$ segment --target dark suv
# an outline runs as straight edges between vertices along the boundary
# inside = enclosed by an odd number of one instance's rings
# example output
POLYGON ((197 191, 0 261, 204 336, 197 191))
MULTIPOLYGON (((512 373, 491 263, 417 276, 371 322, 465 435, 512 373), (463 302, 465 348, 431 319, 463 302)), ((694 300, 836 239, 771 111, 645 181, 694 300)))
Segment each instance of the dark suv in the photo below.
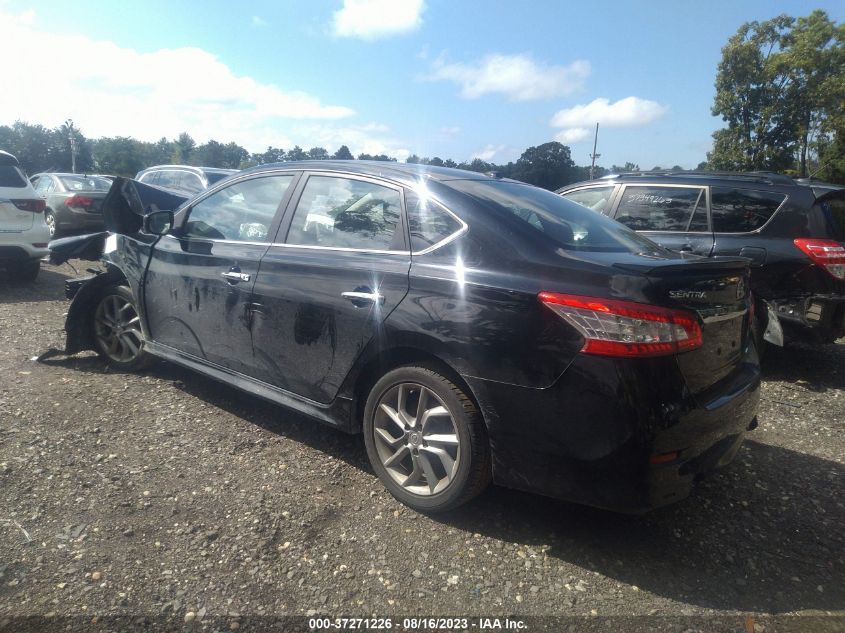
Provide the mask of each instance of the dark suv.
POLYGON ((831 342, 845 334, 845 188, 819 183, 800 183, 786 176, 768 173, 664 172, 637 172, 610 176, 597 180, 569 185, 557 191, 564 197, 607 215, 672 250, 704 256, 737 255, 751 259, 752 265, 751 285, 756 298, 760 329, 768 341, 783 344, 784 330, 788 339, 802 339, 814 342, 831 342))

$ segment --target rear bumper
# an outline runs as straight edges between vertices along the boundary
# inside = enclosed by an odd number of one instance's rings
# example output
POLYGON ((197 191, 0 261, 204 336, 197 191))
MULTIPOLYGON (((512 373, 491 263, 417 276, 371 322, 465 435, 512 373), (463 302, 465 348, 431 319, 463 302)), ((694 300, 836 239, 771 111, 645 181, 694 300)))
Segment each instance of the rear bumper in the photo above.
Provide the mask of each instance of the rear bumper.
POLYGON ((621 512, 640 513, 687 497, 698 478, 728 463, 736 454, 748 430, 756 426, 760 376, 756 354, 751 347, 746 363, 697 398, 688 392, 675 358, 624 360, 579 355, 555 385, 546 389, 529 389, 468 378, 488 421, 493 455, 495 482, 502 485, 621 512), (651 463, 654 456, 672 457, 662 463, 651 463))
POLYGON ((17 245, 0 245, 0 263, 21 262, 40 259, 49 254, 49 249, 45 247, 36 247, 29 244, 21 244, 17 245))
POLYGON ((102 229, 105 224, 104 217, 101 212, 91 213, 86 211, 70 209, 61 209, 54 213, 57 227, 63 229, 82 229, 97 228, 102 229))

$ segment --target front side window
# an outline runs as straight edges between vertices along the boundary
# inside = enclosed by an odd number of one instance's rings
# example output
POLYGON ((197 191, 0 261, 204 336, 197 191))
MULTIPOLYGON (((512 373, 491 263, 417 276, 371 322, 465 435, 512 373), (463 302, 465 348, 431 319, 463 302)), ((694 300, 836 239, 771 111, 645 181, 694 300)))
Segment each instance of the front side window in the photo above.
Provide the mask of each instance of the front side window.
POLYGON ((610 202, 615 186, 597 186, 564 193, 563 197, 598 212, 609 215, 610 211, 610 202))
POLYGON ((194 205, 190 211, 183 230, 184 236, 197 238, 257 242, 270 242, 269 230, 279 206, 293 179, 292 175, 277 175, 261 177, 234 183, 218 191, 194 205))
POLYGON ((419 252, 431 247, 447 239, 462 229, 463 225, 450 213, 434 202, 426 199, 411 191, 406 191, 405 201, 408 220, 412 252, 419 252))
POLYGON ((732 188, 711 187, 711 212, 714 231, 727 233, 750 232, 762 227, 771 217, 786 198, 785 194, 732 188))
POLYGON ((295 245, 372 250, 397 250, 403 248, 400 229, 401 203, 399 190, 370 182, 333 176, 310 176, 296 208, 287 237, 287 244, 295 245))
MULTIPOLYGON (((616 212, 616 220, 635 230, 652 231, 688 231, 699 201, 704 197, 704 188, 696 187, 633 186, 626 186, 616 212)), ((698 215, 696 223, 699 227, 701 222, 698 215)))

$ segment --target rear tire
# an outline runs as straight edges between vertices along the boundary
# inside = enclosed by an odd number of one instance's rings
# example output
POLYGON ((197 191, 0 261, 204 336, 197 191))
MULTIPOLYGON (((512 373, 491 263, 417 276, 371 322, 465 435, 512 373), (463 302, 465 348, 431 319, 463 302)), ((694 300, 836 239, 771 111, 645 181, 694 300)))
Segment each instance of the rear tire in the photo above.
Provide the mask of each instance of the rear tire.
POLYGON ((138 371, 148 366, 152 359, 150 355, 144 351, 144 340, 134 296, 130 288, 123 285, 114 285, 104 288, 94 305, 92 328, 92 335, 96 351, 108 365, 121 371, 132 372, 138 371))
POLYGON ((36 280, 40 271, 40 260, 30 260, 17 265, 13 273, 14 279, 23 282, 32 282, 36 280))
POLYGON ((404 366, 388 372, 373 386, 365 406, 363 426, 367 451, 372 467, 390 493, 402 503, 420 512, 433 513, 451 510, 467 502, 485 489, 491 480, 491 462, 489 442, 483 420, 476 406, 463 390, 438 372, 422 366, 404 366))

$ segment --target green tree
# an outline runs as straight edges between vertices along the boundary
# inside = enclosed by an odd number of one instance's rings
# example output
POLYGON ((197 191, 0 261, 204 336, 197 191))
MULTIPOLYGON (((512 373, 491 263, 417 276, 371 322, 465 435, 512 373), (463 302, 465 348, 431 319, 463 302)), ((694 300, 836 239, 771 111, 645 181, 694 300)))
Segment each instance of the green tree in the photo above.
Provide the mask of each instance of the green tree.
POLYGON ((554 141, 526 149, 514 165, 510 176, 514 178, 546 189, 553 190, 576 180, 577 176, 573 169, 575 165, 569 147, 558 142, 554 141))
POLYGON ((196 146, 194 139, 186 132, 182 132, 179 136, 173 143, 173 149, 171 157, 172 162, 176 164, 189 164, 196 146))
POLYGON ((816 135, 830 128, 825 124, 832 114, 842 109, 842 85, 845 68, 845 30, 831 21, 825 12, 818 10, 798 19, 783 14, 767 21, 744 23, 723 49, 716 80, 716 92, 712 112, 727 122, 727 127, 714 133, 714 148, 708 155, 708 165, 715 169, 744 170, 762 169, 780 171, 791 168, 797 163, 799 174, 806 175, 810 152, 816 135))
POLYGON ((144 160, 144 153, 141 142, 129 137, 114 137, 110 138, 102 138, 95 140, 93 148, 93 156, 97 172, 119 176, 134 177, 139 171, 151 165, 144 160))
POLYGON ((290 161, 297 161, 306 160, 308 157, 307 153, 299 146, 297 144, 295 147, 286 153, 285 160, 290 161))
POLYGON ((338 160, 354 160, 354 156, 346 145, 341 145, 338 149, 333 155, 332 158, 338 160))
POLYGON ((326 160, 330 158, 330 155, 326 149, 321 147, 312 147, 308 152, 308 158, 312 160, 326 160))

